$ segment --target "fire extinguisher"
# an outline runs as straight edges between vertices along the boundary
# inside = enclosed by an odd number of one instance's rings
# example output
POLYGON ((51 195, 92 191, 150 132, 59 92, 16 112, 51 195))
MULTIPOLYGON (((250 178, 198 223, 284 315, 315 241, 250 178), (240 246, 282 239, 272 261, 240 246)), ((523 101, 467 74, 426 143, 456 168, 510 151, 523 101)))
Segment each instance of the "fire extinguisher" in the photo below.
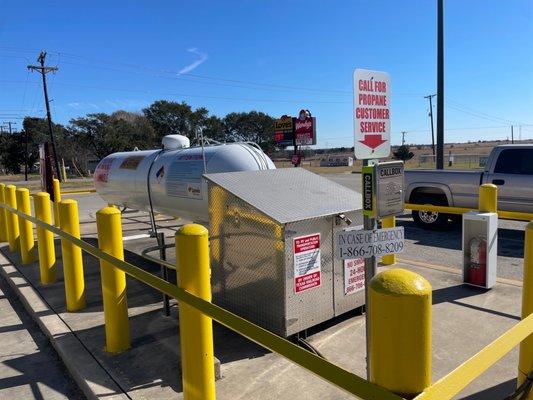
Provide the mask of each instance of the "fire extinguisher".
POLYGON ((482 286, 486 286, 486 272, 487 264, 486 266, 487 243, 486 239, 482 236, 477 236, 472 238, 469 244, 470 256, 467 278, 467 282, 473 285, 482 286))

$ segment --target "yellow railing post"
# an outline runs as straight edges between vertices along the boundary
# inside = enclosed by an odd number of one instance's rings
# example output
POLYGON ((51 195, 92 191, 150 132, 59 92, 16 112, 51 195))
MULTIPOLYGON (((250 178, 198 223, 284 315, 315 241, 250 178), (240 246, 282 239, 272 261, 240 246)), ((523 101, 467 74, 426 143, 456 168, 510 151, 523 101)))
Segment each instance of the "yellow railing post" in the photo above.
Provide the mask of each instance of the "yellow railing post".
MULTIPOLYGON (((56 264, 56 259, 54 241, 54 236, 52 232, 38 225, 37 226, 37 231, 38 249, 40 273, 40 279, 42 284, 48 284, 56 282, 57 269, 56 264)), ((50 196, 47 192, 40 192, 34 195, 34 203, 36 218, 48 224, 52 224, 52 218, 50 196)))
MULTIPOLYGON (((18 216, 15 214, 6 210, 5 214, 6 216, 6 224, 8 236, 9 250, 12 252, 18 250, 20 245, 19 229, 18 220, 18 216)), ((13 185, 7 185, 5 188, 5 204, 10 207, 15 209, 17 208, 16 195, 16 187, 13 185)))
MULTIPOLYGON (((61 239, 61 243, 66 302, 67 311, 77 311, 85 308, 85 290, 83 266, 82 253, 80 248, 76 246, 66 239, 61 239)), ((58 203, 60 227, 62 230, 80 239, 80 232, 78 210, 77 201, 70 199, 58 203)))
MULTIPOLYGON (((522 319, 528 317, 533 311, 533 222, 529 222, 525 230, 524 253, 524 266, 523 279, 522 302, 522 319)), ((525 380, 528 375, 533 372, 533 335, 530 336, 521 342, 519 349, 519 361, 517 383, 519 387, 525 380)), ((533 399, 533 394, 530 393, 527 399, 533 399)))
MULTIPOLYGON (((3 209, 0 209, 0 242, 4 242, 8 241, 8 236, 7 232, 6 219, 5 209, 1 208, 3 209)), ((5 184, 1 183, 0 184, 0 204, 5 204, 5 184)))
POLYGON ((432 289, 428 281, 418 274, 407 270, 397 268, 381 272, 372 279, 369 286, 370 318, 370 351, 369 357, 370 369, 370 381, 403 397, 411 398, 420 393, 431 384, 431 315, 432 289))
MULTIPOLYGON (((391 217, 386 217, 382 219, 382 228, 392 228, 396 226, 396 220, 395 216, 389 216, 391 217)), ((383 256, 381 262, 385 265, 392 265, 396 263, 396 254, 389 254, 383 256)))
POLYGON ((486 184, 481 185, 479 189, 479 208, 478 206, 480 212, 497 212, 497 195, 498 189, 496 185, 488 183, 484 183, 486 184))
POLYGON ((61 201, 61 193, 60 184, 59 180, 54 178, 53 181, 53 196, 54 218, 54 225, 59 228, 60 224, 59 204, 61 201))
MULTIPOLYGON (((35 262, 35 248, 33 230, 33 224, 28 220, 18 217, 20 249, 22 264, 29 264, 35 262)), ((18 188, 16 192, 17 210, 27 215, 31 215, 31 210, 29 190, 26 188, 18 188)))
MULTIPOLYGON (((183 393, 185 400, 215 400, 215 383, 212 320, 191 306, 180 302, 179 310, 180 344, 181 348, 183 393)), ((176 234, 176 248, 178 279, 178 285, 185 290, 207 301, 211 301, 210 271, 208 241, 208 232, 205 227, 195 224, 189 224, 182 227, 176 234)))
MULTIPOLYGON (((106 352, 115 353, 121 352, 130 348, 130 336, 126 290, 126 278, 125 273, 104 260, 100 260, 101 279, 105 322, 106 344, 106 352)), ((116 207, 105 207, 96 213, 99 249, 121 260, 124 260, 121 220, 121 213, 116 207)))

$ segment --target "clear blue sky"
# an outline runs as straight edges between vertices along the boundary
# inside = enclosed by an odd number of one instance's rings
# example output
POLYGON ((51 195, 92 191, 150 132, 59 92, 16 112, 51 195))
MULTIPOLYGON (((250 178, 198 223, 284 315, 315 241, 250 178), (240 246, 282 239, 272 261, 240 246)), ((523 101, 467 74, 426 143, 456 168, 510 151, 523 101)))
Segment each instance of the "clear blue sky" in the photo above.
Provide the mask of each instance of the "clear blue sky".
MULTIPOLYGON (((112 112, 118 109, 137 111, 158 99, 186 101, 194 107, 204 106, 220 117, 231 111, 261 110, 272 115, 295 114, 301 107, 310 109, 317 118, 319 147, 352 146, 352 70, 357 67, 387 71, 392 77, 392 143, 400 143, 400 131, 407 131, 407 143, 430 143, 427 94, 436 92, 436 0, 276 1, 90 1, 0 1, 0 121, 14 120, 21 115, 45 116, 39 74, 26 72, 26 64, 34 63, 40 49, 49 50, 49 64, 59 66, 58 74, 49 75, 53 117, 56 122, 66 123, 72 118, 94 112, 112 112)), ((506 139, 512 124, 522 125, 522 138, 533 138, 533 2, 529 0, 445 0, 446 142, 485 139, 506 139)))

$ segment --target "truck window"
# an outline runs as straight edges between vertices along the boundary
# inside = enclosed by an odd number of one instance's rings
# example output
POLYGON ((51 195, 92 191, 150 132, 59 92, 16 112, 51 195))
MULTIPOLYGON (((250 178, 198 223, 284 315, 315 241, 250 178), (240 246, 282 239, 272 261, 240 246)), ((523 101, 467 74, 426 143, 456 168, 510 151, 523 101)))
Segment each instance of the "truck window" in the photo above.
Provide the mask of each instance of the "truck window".
POLYGON ((494 171, 495 173, 514 174, 533 175, 533 149, 518 149, 507 149, 502 151, 499 156, 494 171))

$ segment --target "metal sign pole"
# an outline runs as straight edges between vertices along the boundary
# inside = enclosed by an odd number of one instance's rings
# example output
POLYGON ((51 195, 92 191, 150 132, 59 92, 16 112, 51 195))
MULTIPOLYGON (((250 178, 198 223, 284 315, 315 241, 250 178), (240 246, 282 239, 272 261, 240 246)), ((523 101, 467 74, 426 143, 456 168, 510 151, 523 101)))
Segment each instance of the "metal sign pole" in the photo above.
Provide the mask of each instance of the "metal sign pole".
MULTIPOLYGON (((371 341, 370 324, 369 316, 370 314, 369 289, 370 280, 375 276, 377 269, 377 258, 373 256, 369 258, 365 258, 364 262, 365 268, 365 316, 366 338, 366 351, 367 373, 367 380, 370 381, 370 345, 371 341)), ((373 230, 377 229, 377 219, 365 215, 363 220, 364 226, 364 230, 373 230)), ((370 161, 366 158, 363 162, 363 166, 368 166, 370 161)))

